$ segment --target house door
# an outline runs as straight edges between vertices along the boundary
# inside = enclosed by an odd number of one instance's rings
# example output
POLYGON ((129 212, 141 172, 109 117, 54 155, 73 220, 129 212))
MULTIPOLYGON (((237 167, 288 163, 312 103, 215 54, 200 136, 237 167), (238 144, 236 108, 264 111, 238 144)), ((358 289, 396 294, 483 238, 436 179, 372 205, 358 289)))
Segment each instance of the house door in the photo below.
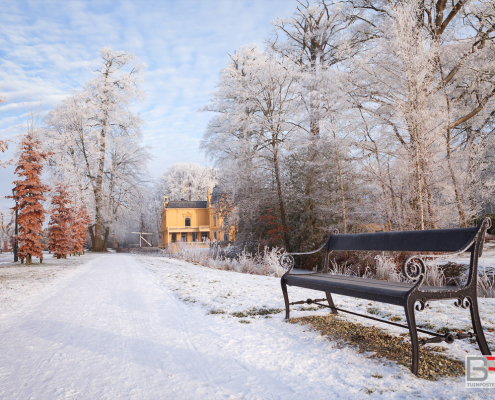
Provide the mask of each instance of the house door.
POLYGON ((187 242, 187 233, 182 233, 181 236, 181 242, 187 242))

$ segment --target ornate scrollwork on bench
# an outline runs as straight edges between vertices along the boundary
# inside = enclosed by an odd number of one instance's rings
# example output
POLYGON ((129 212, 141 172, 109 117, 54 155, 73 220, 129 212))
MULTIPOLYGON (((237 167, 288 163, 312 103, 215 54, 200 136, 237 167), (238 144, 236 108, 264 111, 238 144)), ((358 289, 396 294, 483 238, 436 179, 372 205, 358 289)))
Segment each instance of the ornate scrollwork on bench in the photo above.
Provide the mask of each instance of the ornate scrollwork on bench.
POLYGON ((294 266, 294 258, 288 253, 286 253, 279 256, 279 263, 281 267, 287 271, 291 270, 294 266))
POLYGON ((425 278, 426 272, 426 268, 425 264, 423 260, 417 256, 408 256, 404 261, 402 265, 402 274, 408 279, 414 283, 421 284, 425 278))
POLYGON ((454 303, 454 304, 456 307, 460 307, 464 309, 468 309, 470 306, 472 302, 473 301, 469 298, 471 297, 459 297, 454 303))
POLYGON ((414 307, 416 311, 421 312, 425 310, 425 309, 429 307, 429 304, 426 303, 426 299, 419 299, 418 301, 417 299, 414 307))

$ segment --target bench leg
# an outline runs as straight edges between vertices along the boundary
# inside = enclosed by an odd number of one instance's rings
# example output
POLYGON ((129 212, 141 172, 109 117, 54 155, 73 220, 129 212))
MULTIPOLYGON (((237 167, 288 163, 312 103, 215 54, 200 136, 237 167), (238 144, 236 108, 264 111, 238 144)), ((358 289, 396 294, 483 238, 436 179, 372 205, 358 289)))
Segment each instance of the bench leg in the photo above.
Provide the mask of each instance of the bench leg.
POLYGON ((286 320, 289 320, 290 318, 290 312, 289 299, 287 290, 287 286, 285 282, 283 281, 281 281, 282 290, 284 298, 286 310, 286 320))
POLYGON ((410 334, 411 343, 412 347, 412 360, 411 369, 412 373, 416 375, 418 374, 419 360, 419 344, 416 324, 415 320, 414 305, 414 301, 410 302, 408 301, 405 307, 405 312, 410 334))
POLYGON ((329 305, 331 309, 331 314, 338 314, 338 312, 335 308, 335 306, 330 292, 324 292, 326 293, 326 297, 329 305))
POLYGON ((470 299, 470 310, 472 322, 473 330, 476 335, 476 339, 480 350, 483 355, 490 355, 492 354, 490 350, 486 341, 480 319, 479 315, 477 299, 475 296, 474 299, 470 299))

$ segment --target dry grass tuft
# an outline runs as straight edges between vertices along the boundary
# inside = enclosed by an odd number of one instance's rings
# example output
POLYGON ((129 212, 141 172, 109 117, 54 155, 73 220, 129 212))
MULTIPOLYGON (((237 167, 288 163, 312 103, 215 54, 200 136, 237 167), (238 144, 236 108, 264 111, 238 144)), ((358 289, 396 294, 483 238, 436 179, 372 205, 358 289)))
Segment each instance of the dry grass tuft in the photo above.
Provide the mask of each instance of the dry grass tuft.
MULTIPOLYGON (((319 331, 330 340, 336 341, 340 346, 347 345, 357 346, 358 353, 371 352, 370 358, 384 358, 410 368, 411 362, 411 346, 409 340, 405 341, 403 337, 396 337, 378 328, 365 326, 347 321, 340 316, 330 315, 326 316, 309 316, 290 319, 290 323, 310 324, 314 330, 319 331)), ((437 352, 445 351, 443 347, 436 346, 420 347, 419 374, 420 378, 433 381, 443 377, 454 377, 464 375, 464 362, 450 358, 437 352)))

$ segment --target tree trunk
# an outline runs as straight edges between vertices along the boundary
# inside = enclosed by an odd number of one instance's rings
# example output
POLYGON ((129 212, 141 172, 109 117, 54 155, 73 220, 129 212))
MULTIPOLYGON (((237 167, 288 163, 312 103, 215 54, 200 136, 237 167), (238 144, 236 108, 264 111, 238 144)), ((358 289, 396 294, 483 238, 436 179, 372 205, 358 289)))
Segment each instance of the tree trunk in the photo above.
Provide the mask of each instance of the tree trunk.
MULTIPOLYGON (((443 87, 446 101, 448 116, 449 114, 448 124, 445 137, 446 137, 446 145, 448 166, 449 170, 453 183, 456 202, 457 208, 459 215, 459 227, 467 227, 467 222, 465 214, 463 210, 462 203, 460 198, 458 185, 456 177, 452 166, 451 151, 451 130, 449 126, 450 124, 450 100, 446 92, 445 83, 443 83, 443 87)), ((445 81, 442 64, 440 59, 438 56, 438 63, 441 75, 442 82, 446 82, 445 81)))
MULTIPOLYGON (((378 171, 383 198, 383 203, 386 215, 387 221, 387 230, 392 230, 392 222, 389 211, 389 208, 387 204, 387 191, 384 182, 379 154, 378 147, 375 140, 374 141, 369 131, 367 124, 366 129, 367 135, 370 140, 374 146, 374 152, 377 163, 378 171)), ((366 123, 364 117, 361 112, 362 119, 366 123)), ((340 174, 340 164, 339 166, 339 176, 340 174)))
POLYGON ((93 251, 99 252, 103 251, 102 242, 103 215, 102 214, 103 202, 102 195, 102 185, 103 165, 102 168, 102 173, 97 177, 97 181, 95 193, 95 223, 93 247, 93 251))
POLYGON ((431 190, 431 186, 428 181, 427 179, 427 175, 425 175, 425 186, 427 190, 427 194, 428 196, 427 201, 428 211, 430 219, 430 224, 432 229, 437 229, 437 227, 434 214, 432 200, 433 198, 431 190))
POLYGON ((338 152, 337 147, 335 147, 335 152, 338 169, 340 184, 341 196, 342 202, 342 206, 344 229, 344 234, 347 234, 347 230, 346 211, 345 196, 343 184, 342 174, 340 164, 340 160, 338 152))
POLYGON ((459 215, 459 227, 467 227, 467 220, 465 214, 463 210, 461 201, 459 193, 458 185, 452 165, 451 159, 450 138, 450 129, 448 129, 447 140, 447 158, 449 171, 453 182, 456 202, 457 208, 459 215))
POLYGON ((104 242, 103 247, 103 251, 107 251, 108 240, 110 228, 108 227, 106 227, 105 230, 104 242))
POLYGON ((94 226, 88 226, 88 230, 90 235, 92 246, 91 250, 95 249, 94 248, 95 243, 95 239, 94 230, 93 231, 94 226))
MULTIPOLYGON (((396 223, 400 229, 398 230, 402 230, 402 225, 401 218, 399 218, 399 210, 397 204, 397 197, 393 188, 393 184, 392 177, 390 173, 390 163, 388 163, 387 166, 387 175, 389 180, 389 184, 390 196, 392 203, 392 207, 396 223)), ((402 205, 402 200, 401 203, 402 205)))
POLYGON ((417 188, 418 192, 417 196, 418 200, 419 210, 420 229, 423 230, 425 229, 424 220, 423 192, 422 177, 420 162, 419 139, 417 130, 415 125, 414 128, 414 135, 413 133, 414 141, 415 158, 416 180, 417 188))
POLYGON ((287 252, 290 252, 290 242, 288 233, 288 229, 286 221, 286 217, 284 203, 282 195, 281 183, 280 178, 278 160, 278 152, 276 148, 276 144, 273 144, 274 166, 275 177, 277 188, 281 220, 283 228, 283 237, 285 244, 287 252))
MULTIPOLYGON (((101 252, 105 250, 102 246, 103 210, 103 180, 106 151, 106 141, 107 125, 109 122, 108 108, 109 101, 107 88, 103 92, 103 116, 101 124, 99 156, 98 165, 98 170, 96 180, 96 185, 94 190, 95 200, 95 241, 93 244, 93 251, 101 252)), ((108 65, 105 74, 105 88, 107 85, 110 65, 108 65)))

